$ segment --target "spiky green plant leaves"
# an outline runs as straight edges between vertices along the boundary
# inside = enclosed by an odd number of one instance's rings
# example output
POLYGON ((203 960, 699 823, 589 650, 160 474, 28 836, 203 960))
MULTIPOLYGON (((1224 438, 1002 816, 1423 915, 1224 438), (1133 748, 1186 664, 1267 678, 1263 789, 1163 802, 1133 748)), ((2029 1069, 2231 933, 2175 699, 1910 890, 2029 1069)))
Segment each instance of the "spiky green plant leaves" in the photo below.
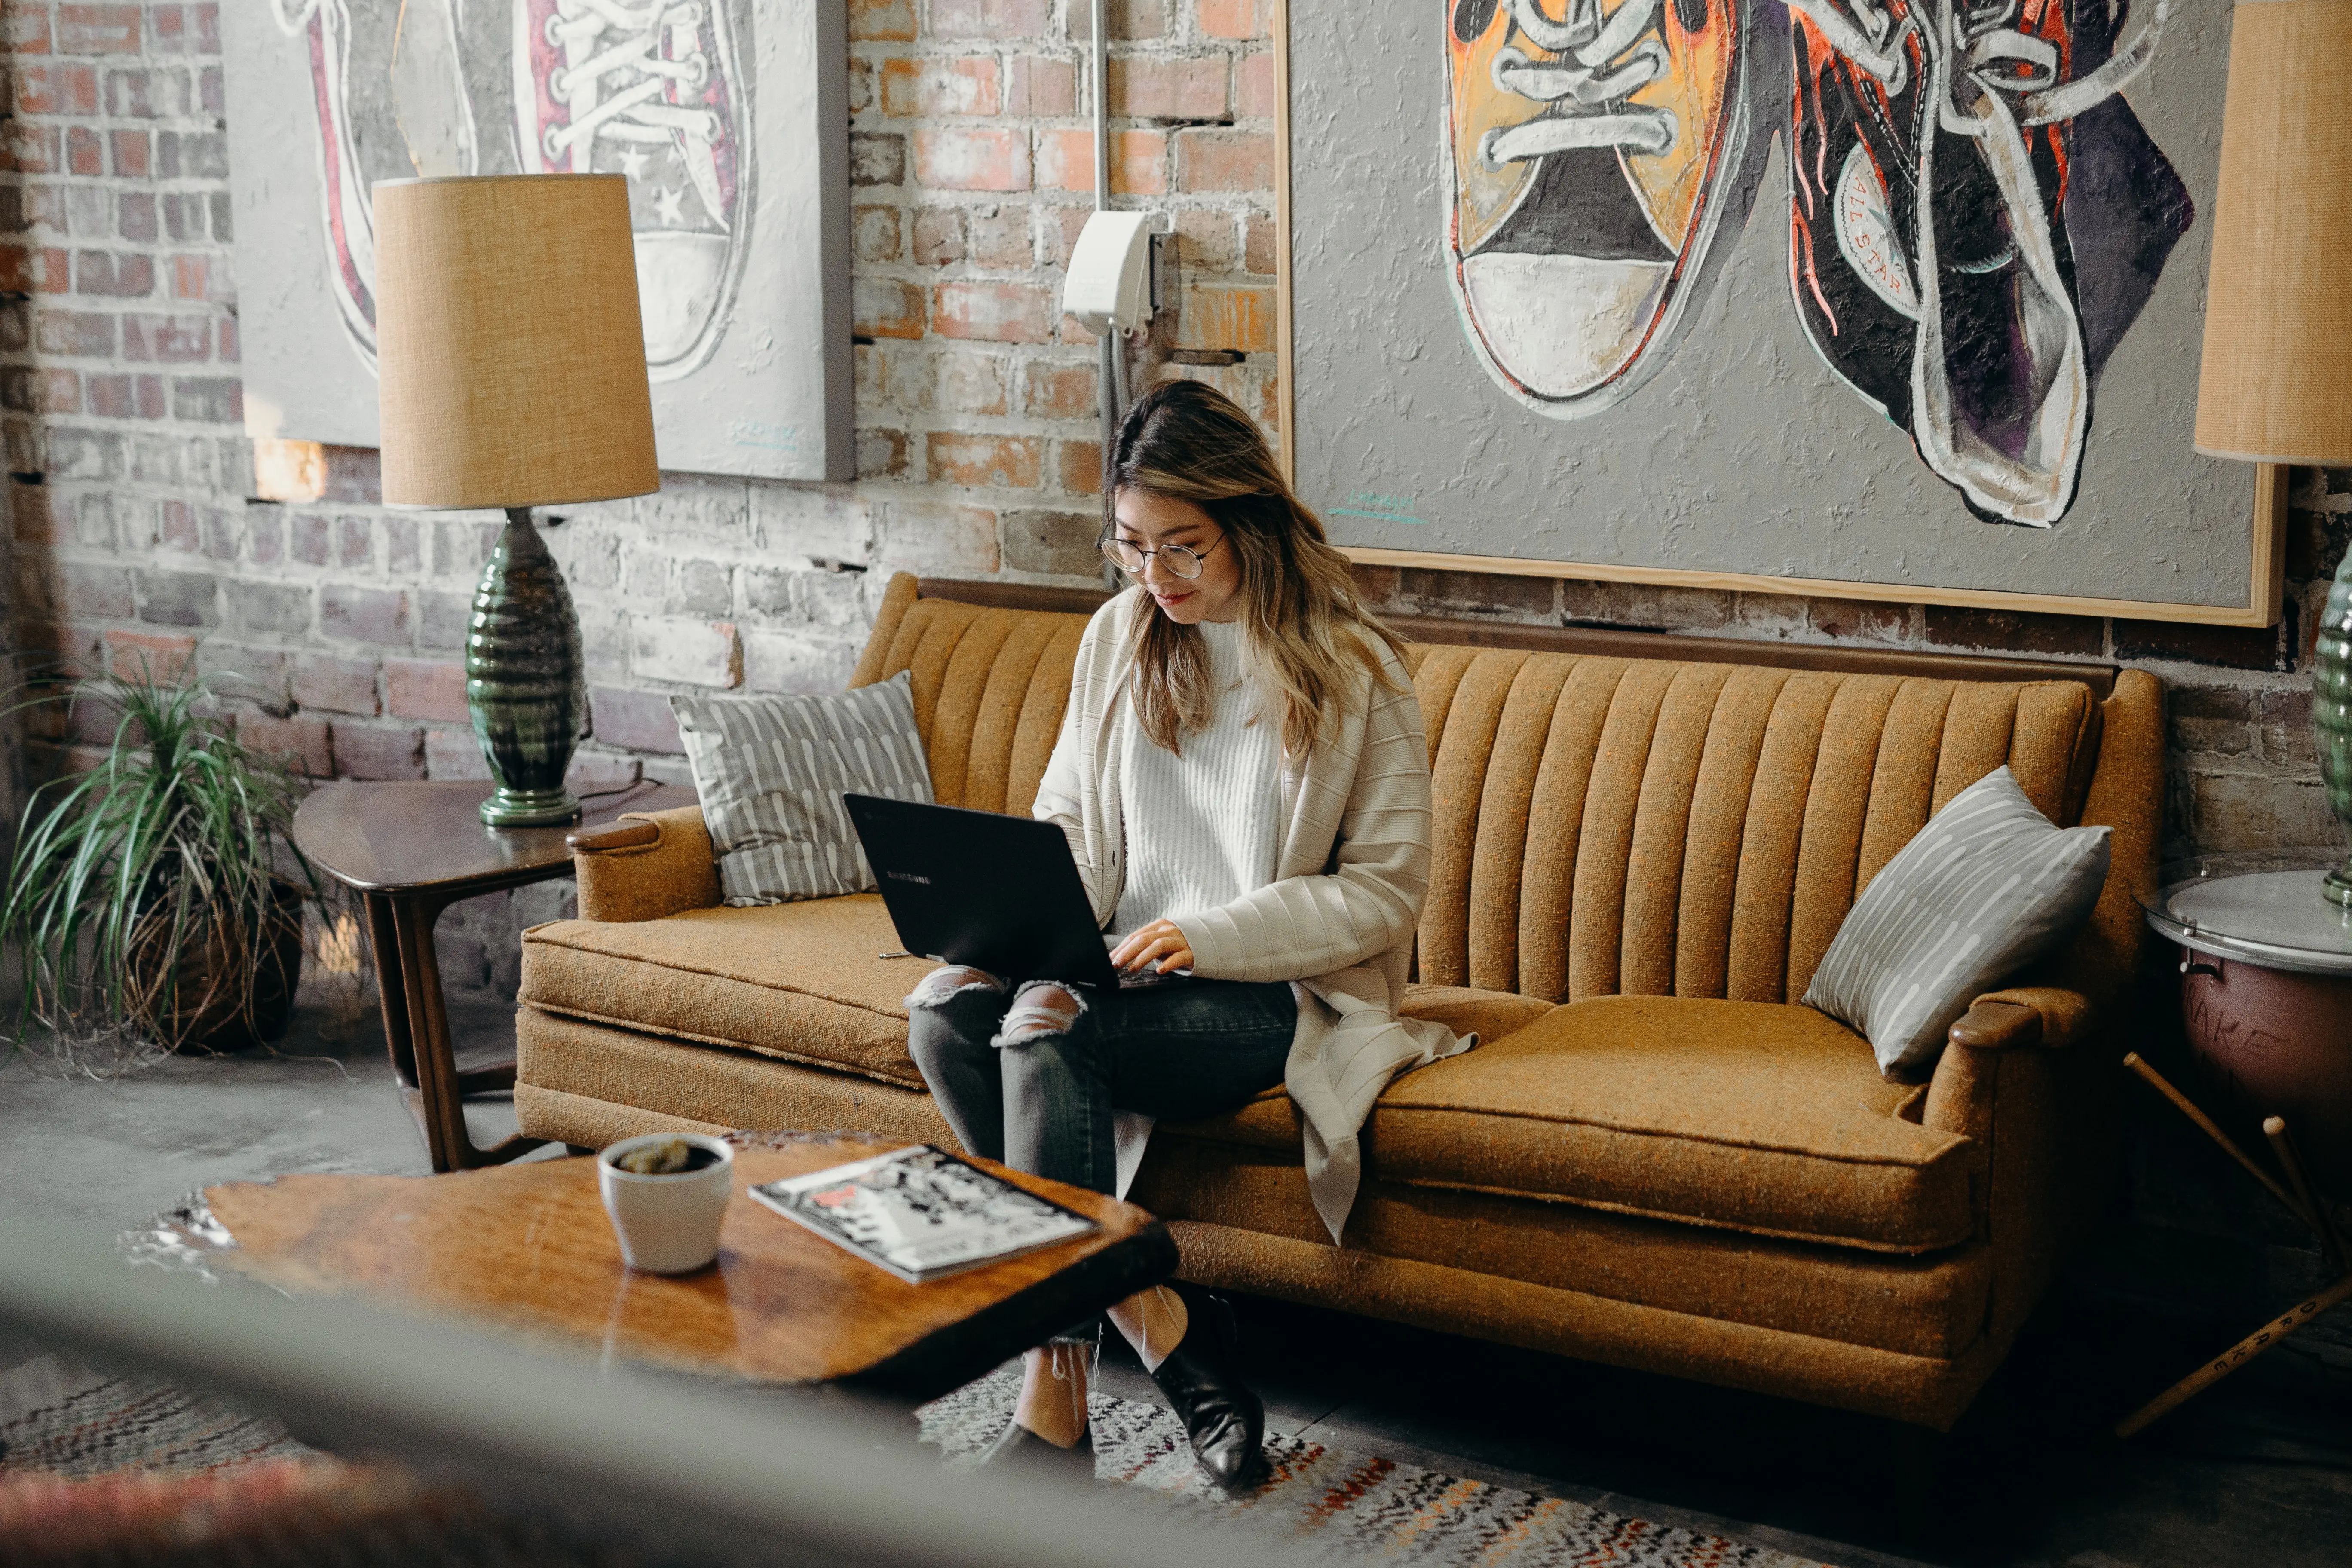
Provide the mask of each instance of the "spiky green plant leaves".
POLYGON ((319 896, 319 878, 289 836, 303 783, 278 760, 241 744, 223 714, 219 696, 238 677, 183 672, 159 679, 142 661, 137 674, 101 674, 71 687, 42 687, 17 710, 60 703, 94 706, 111 719, 111 740, 97 767, 47 783, 29 800, 0 902, 0 936, 24 957, 17 1039, 44 1029, 67 1041, 126 1032, 169 1050, 259 1031, 257 1003, 291 995, 296 974, 282 972, 289 919, 299 943, 301 899, 319 896))

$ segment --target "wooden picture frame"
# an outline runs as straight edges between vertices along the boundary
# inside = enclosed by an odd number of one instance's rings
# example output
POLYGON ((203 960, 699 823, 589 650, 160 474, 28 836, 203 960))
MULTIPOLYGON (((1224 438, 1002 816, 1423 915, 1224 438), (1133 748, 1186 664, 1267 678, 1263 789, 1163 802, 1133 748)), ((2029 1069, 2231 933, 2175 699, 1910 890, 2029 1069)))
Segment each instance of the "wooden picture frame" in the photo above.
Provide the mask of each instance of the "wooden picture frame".
MULTIPOLYGON (((2100 616, 2236 627, 2262 627, 2274 625, 2282 614, 2288 472, 2282 465, 2256 465, 2251 523, 2251 593, 2243 605, 2215 605, 1774 575, 1740 572, 1405 550, 1342 544, 1345 554, 1362 564, 1810 596, 1853 601, 1929 605, 2019 612, 2100 616)), ((1295 361, 1290 0, 1274 0, 1270 26, 1275 75, 1276 315, 1278 459, 1287 479, 1297 483, 1297 417, 1295 361)))

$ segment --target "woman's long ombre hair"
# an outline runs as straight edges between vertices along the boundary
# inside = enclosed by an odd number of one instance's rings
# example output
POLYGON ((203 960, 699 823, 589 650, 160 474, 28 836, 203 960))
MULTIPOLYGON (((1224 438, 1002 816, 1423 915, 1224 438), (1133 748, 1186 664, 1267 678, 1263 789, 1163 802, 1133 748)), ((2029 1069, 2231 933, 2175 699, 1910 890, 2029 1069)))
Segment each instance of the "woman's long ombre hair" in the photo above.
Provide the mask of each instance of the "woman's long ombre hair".
MULTIPOLYGON (((1205 384, 1176 379, 1153 387, 1131 406, 1118 429, 1104 486, 1105 539, 1116 530, 1116 497, 1129 489, 1199 506, 1218 526, 1239 563, 1238 619, 1248 658, 1268 708, 1279 707, 1285 752, 1295 757, 1310 752, 1351 662, 1364 667, 1374 680, 1395 687, 1381 658, 1381 644, 1403 658, 1402 642, 1363 607, 1346 558, 1328 542, 1321 522, 1293 495, 1256 426, 1232 400, 1205 384)), ((1130 696, 1145 735, 1165 750, 1178 752, 1181 734, 1205 726, 1215 705, 1202 634, 1144 605, 1135 620, 1131 648, 1130 696)))

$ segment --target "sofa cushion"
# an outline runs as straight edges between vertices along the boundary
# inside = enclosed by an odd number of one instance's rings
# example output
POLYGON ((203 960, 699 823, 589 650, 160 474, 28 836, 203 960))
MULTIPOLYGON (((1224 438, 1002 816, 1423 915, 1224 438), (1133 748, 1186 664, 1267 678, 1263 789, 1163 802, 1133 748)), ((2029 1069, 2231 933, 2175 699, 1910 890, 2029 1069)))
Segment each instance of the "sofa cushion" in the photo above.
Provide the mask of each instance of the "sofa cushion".
POLYGON ((1858 898, 1801 1000, 1869 1037, 1887 1077, 1923 1079, 1944 1051, 1950 1028, 1989 987, 2072 941, 2087 922, 2108 877, 2112 828, 2102 825, 2059 829, 2032 805, 2005 765, 1961 793, 1895 857, 1858 898))
POLYGON ((1382 1095, 1369 1121, 1370 1163, 1382 1179, 1556 1200, 1798 1239, 1898 1252, 1927 1251, 1965 1241, 1974 1229, 1970 1178, 1981 1163, 1974 1141, 1906 1121, 1918 1091, 1883 1079, 1867 1042, 1843 1026, 1801 1005, 1689 998, 1607 997, 1561 1006, 1507 1037, 1402 1077, 1382 1095))
MULTIPOLYGON (((1368 1178, 1349 1217, 1343 1258, 1403 1259, 1648 1307, 1914 1355, 1950 1358, 1984 1333, 1990 1281, 1990 1247, 1977 1242, 1921 1256, 1822 1247, 1558 1203, 1368 1178)), ((1329 1237, 1314 1207, 1302 1166, 1267 1152, 1157 1133, 1129 1196, 1173 1227, 1192 1221, 1228 1227, 1235 1238, 1281 1238, 1328 1249, 1329 1237)), ((1186 1242, 1187 1278, 1197 1261, 1186 1242)))
POLYGON ((924 741, 935 799, 941 804, 1027 815, 1060 728, 1078 644, 1089 618, 1087 615, 987 608, 947 599, 918 599, 914 579, 902 574, 892 581, 851 684, 854 689, 887 679, 902 670, 910 674, 917 726, 924 741))
POLYGON ((848 792, 929 805, 933 796, 922 741, 916 727, 909 679, 903 673, 890 680, 837 694, 678 695, 669 699, 713 847, 724 903, 747 908, 877 889, 845 798, 848 792))
POLYGON ((779 1061, 751 1051, 666 1038, 526 1007, 519 1010, 516 1032, 518 1121, 530 1134, 596 1149, 623 1137, 659 1130, 841 1130, 957 1146, 929 1093, 855 1073, 779 1061))
POLYGON ((900 944, 881 898, 866 894, 761 907, 702 909, 633 924, 565 921, 539 925, 525 933, 520 1000, 543 1010, 693 1042, 745 1047, 766 1055, 835 1068, 918 1089, 924 1083, 908 1053, 905 996, 931 967, 925 959, 880 959, 900 944))
MULTIPOLYGON (((930 966, 925 959, 880 959, 899 942, 879 895, 857 895, 769 906, 702 909, 633 924, 562 920, 525 932, 520 1000, 541 1010, 696 1044, 742 1047, 772 1057, 845 1070, 916 1089, 927 1087, 907 1050, 907 995, 930 966)), ((1549 1002, 1466 987, 1409 986, 1401 1010, 1489 1040, 1500 1038, 1554 1010, 1549 1002)), ((1201 1136, 1297 1151, 1302 1134, 1286 1096, 1277 1088, 1230 1113, 1194 1124, 1201 1136)))

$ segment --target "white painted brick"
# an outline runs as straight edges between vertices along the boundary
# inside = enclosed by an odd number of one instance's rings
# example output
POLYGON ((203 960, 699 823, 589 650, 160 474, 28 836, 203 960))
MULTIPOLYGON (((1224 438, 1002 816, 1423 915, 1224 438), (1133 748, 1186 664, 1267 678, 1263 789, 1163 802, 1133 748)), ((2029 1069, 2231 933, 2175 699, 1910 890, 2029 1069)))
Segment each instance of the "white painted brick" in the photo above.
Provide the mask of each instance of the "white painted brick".
POLYGON ((828 693, 845 690, 862 647, 862 641, 791 632, 749 631, 743 634, 743 684, 750 690, 793 693, 828 693))
POLYGON ((790 556, 860 564, 871 559, 874 542, 876 500, 897 487, 870 481, 862 486, 759 486, 751 492, 756 547, 763 557, 790 556))
POLYGON ((571 879, 565 878, 515 889, 511 895, 513 912, 519 922, 527 926, 554 921, 576 918, 578 904, 576 883, 571 879))
POLYGON ((934 571, 967 574, 993 573, 999 565, 995 512, 978 507, 939 502, 898 501, 887 508, 877 552, 880 563, 887 567, 920 572, 934 571))
MULTIPOLYGON (((627 673, 631 616, 614 603, 574 602, 582 630, 583 658, 587 674, 592 680, 618 680, 627 673)), ((657 594, 647 602, 658 607, 657 594)))
POLYGON ((566 774, 566 785, 578 796, 625 787, 636 782, 643 773, 639 759, 626 752, 600 749, 583 749, 575 752, 566 774))
POLYGON ((733 623, 639 616, 631 626, 631 671, 639 679, 723 689, 734 689, 743 681, 743 647, 733 623))
POLYGON ((634 518, 648 537, 656 540, 678 538, 747 545, 751 540, 751 487, 748 481, 723 478, 665 473, 661 491, 635 500, 634 518))

